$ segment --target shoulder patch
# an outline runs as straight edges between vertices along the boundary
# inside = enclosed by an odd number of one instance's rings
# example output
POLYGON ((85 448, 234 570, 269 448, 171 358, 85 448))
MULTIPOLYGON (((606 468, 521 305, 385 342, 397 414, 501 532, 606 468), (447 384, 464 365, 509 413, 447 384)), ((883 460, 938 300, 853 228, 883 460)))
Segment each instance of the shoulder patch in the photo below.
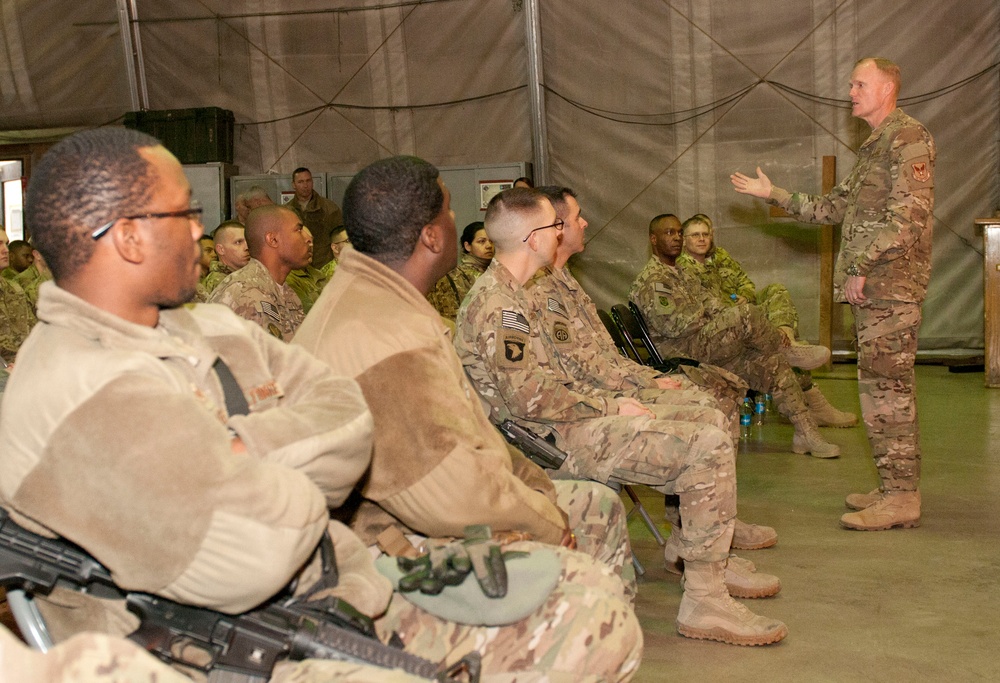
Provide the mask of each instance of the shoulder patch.
POLYGON ((551 297, 547 298, 547 309, 565 318, 569 318, 568 312, 561 302, 551 297))
POLYGON ((500 332, 496 339, 496 361, 498 366, 504 368, 518 368, 526 366, 528 338, 525 334, 517 331, 500 332))
POLYGON ((655 292, 665 294, 669 293, 667 286, 662 282, 655 282, 653 286, 655 292))
POLYGON ((522 332, 525 334, 530 334, 530 326, 525 316, 514 310, 502 309, 501 323, 503 328, 515 330, 522 332))
POLYGON ((913 178, 919 182, 927 182, 930 178, 930 172, 926 162, 921 162, 911 164, 913 178))
POLYGON ((268 323, 266 329, 270 334, 278 339, 283 340, 283 335, 279 327, 274 323, 268 323))
POLYGON ((555 343, 566 344, 571 342, 571 335, 567 323, 560 321, 556 321, 553 323, 552 332, 555 343))
POLYGON ((269 301, 262 300, 260 303, 261 311, 275 322, 280 322, 280 316, 276 307, 269 301))

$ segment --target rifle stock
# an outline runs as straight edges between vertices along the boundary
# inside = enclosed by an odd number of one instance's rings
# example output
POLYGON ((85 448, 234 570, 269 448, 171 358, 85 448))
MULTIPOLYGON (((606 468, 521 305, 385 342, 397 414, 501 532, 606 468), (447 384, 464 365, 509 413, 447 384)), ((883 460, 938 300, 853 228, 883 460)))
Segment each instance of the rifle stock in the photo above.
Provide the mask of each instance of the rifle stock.
POLYGON ((508 440, 522 450, 525 456, 544 469, 559 469, 567 457, 565 453, 541 437, 509 419, 505 419, 499 426, 500 430, 508 440))

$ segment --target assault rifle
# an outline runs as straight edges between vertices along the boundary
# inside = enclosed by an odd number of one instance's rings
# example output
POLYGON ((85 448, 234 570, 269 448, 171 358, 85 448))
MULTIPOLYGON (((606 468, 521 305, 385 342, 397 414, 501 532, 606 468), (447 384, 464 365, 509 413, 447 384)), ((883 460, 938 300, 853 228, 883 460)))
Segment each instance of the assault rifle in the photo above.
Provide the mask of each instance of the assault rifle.
POLYGON ((544 469, 558 469, 566 459, 567 455, 550 442, 509 419, 505 419, 499 426, 501 432, 509 442, 521 449, 525 456, 544 469))
POLYGON ((307 603, 288 596, 241 615, 228 615, 208 609, 184 605, 152 595, 123 591, 116 586, 109 571, 83 550, 63 540, 44 538, 21 527, 0 507, 0 586, 48 595, 57 585, 104 598, 126 599, 127 608, 141 618, 140 627, 128 637, 167 663, 175 663, 207 672, 217 670, 242 675, 246 681, 262 682, 268 679, 275 664, 282 660, 333 659, 367 664, 387 668, 397 668, 432 681, 479 680, 479 655, 474 651, 448 669, 379 641, 371 620, 343 601, 333 598, 307 603), (195 661, 182 659, 188 649, 179 644, 193 645, 210 659, 193 654, 195 661))

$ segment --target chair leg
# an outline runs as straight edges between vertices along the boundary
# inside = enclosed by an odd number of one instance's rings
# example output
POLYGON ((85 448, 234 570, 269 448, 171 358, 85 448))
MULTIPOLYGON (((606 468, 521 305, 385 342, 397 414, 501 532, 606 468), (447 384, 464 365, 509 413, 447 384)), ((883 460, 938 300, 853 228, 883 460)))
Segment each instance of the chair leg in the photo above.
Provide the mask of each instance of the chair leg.
POLYGON ((638 559, 634 551, 633 550, 631 559, 637 576, 640 577, 644 575, 646 571, 638 559))
POLYGON ((633 503, 633 508, 628 513, 629 516, 638 511, 645 523, 652 533, 657 542, 661 547, 665 545, 665 540, 658 528, 641 502, 631 485, 625 484, 622 487, 633 503))

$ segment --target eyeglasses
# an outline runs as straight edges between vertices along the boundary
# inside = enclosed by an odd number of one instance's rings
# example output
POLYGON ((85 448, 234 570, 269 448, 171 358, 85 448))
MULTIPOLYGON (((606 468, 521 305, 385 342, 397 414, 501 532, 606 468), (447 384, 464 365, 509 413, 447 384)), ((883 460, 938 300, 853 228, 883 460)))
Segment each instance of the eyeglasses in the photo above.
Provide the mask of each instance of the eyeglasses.
POLYGON ((97 240, 110 230, 111 227, 119 220, 161 219, 168 218, 182 218, 195 221, 200 225, 201 223, 201 216, 204 210, 198 201, 192 200, 188 209, 170 212, 157 212, 135 215, 124 216, 114 219, 103 225, 91 233, 92 240, 97 240))
POLYGON ((558 218, 553 224, 542 226, 531 230, 525 237, 522 242, 526 243, 530 236, 535 232, 551 228, 555 228, 557 230, 562 230, 564 226, 564 221, 558 218))

